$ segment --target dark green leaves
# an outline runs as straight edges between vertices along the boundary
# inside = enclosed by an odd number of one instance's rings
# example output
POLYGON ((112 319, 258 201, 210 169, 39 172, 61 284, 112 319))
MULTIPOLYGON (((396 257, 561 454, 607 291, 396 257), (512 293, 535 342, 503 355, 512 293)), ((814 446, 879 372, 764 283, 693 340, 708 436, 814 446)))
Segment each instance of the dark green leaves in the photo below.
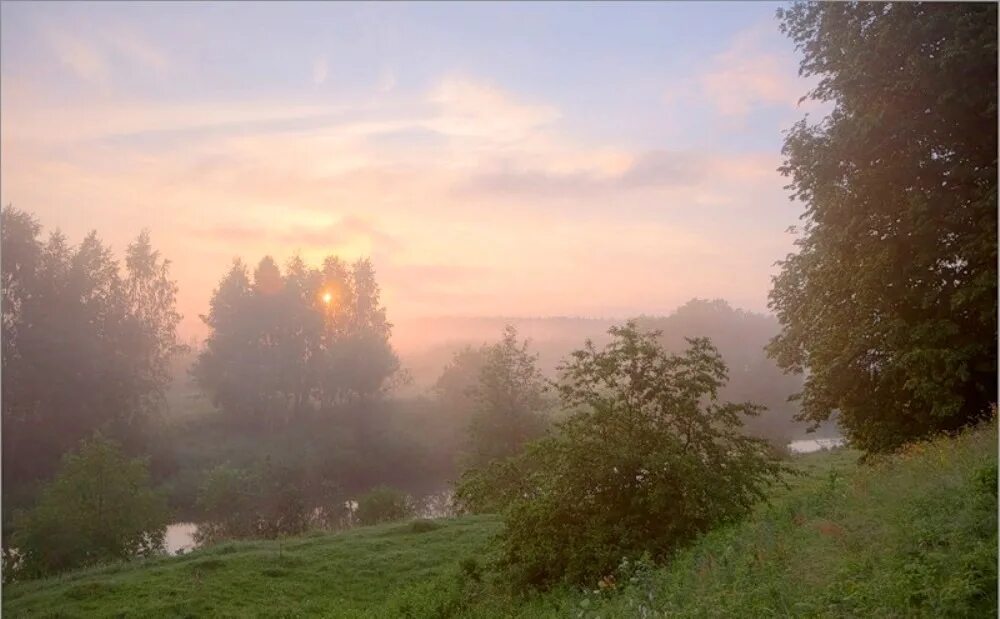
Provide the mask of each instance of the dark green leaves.
POLYGON ((803 54, 800 73, 820 79, 810 97, 835 103, 831 116, 815 126, 800 120, 786 135, 782 173, 789 177, 792 197, 805 203, 803 232, 774 282, 770 301, 784 328, 768 349, 780 365, 789 371, 808 372, 801 401, 803 418, 818 423, 839 410, 841 423, 855 445, 871 451, 890 450, 911 439, 943 430, 951 431, 984 417, 997 389, 996 341, 997 221, 996 185, 997 9, 992 4, 867 3, 799 3, 779 12, 783 29, 803 54))

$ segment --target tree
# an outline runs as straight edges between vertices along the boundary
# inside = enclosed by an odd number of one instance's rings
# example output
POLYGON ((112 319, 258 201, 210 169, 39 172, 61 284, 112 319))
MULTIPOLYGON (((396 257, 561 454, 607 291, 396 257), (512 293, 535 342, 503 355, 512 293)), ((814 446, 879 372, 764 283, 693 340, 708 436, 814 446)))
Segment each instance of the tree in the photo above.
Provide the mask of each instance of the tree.
POLYGON ((784 329, 768 349, 784 370, 807 373, 801 396, 803 418, 818 423, 839 410, 841 423, 853 444, 870 451, 888 451, 907 441, 941 431, 952 431, 985 417, 997 391, 997 136, 997 8, 995 4, 879 3, 797 3, 779 13, 782 28, 803 55, 799 73, 820 78, 808 97, 833 104, 832 113, 817 125, 800 120, 786 135, 782 173, 789 178, 792 197, 806 204, 797 250, 783 261, 769 300, 784 329))
POLYGON ((287 460, 279 461, 267 456, 249 468, 240 468, 226 464, 220 465, 208 471, 203 477, 197 502, 202 518, 198 525, 197 536, 199 543, 211 543, 226 539, 272 538, 300 534, 311 524, 334 525, 344 516, 344 503, 342 495, 317 473, 309 470, 301 463, 287 460))
POLYGON ((433 390, 441 406, 449 410, 455 410, 467 417, 471 415, 475 405, 476 391, 487 354, 487 346, 474 347, 466 345, 453 353, 451 360, 447 363, 433 386, 433 390))
POLYGON ((171 380, 170 363, 173 357, 187 349, 177 338, 176 329, 182 317, 176 310, 176 295, 179 287, 169 276, 170 262, 162 258, 159 252, 153 249, 149 232, 144 229, 126 251, 123 287, 130 323, 128 329, 129 362, 136 372, 137 384, 135 388, 141 400, 137 410, 155 410, 162 404, 164 393, 171 380))
POLYGON ((708 337, 725 360, 729 371, 729 379, 720 392, 720 397, 734 401, 752 401, 766 408, 759 415, 745 420, 745 429, 749 433, 783 446, 806 429, 805 424, 794 421, 799 409, 796 402, 790 402, 788 398, 802 389, 802 375, 784 373, 767 354, 765 348, 770 340, 781 331, 776 317, 733 308, 724 300, 692 299, 665 317, 640 317, 635 321, 642 330, 662 332, 659 341, 668 352, 681 352, 687 347, 687 337, 708 337))
POLYGON ((208 314, 200 316, 211 332, 192 369, 196 382, 210 395, 215 405, 231 416, 249 417, 256 401, 255 393, 247 385, 254 385, 254 366, 247 362, 246 356, 249 337, 246 333, 250 328, 246 307, 251 294, 251 286, 246 264, 236 259, 213 293, 208 314))
POLYGON ((352 267, 350 281, 351 297, 345 299, 339 311, 347 315, 347 328, 329 347, 330 380, 322 384, 321 390, 330 394, 335 401, 364 401, 382 394, 392 384, 388 379, 397 375, 400 367, 399 361, 389 342, 392 326, 386 318, 386 311, 380 300, 380 289, 375 279, 374 269, 369 259, 355 261, 352 267))
POLYGON ((399 362, 389 342, 391 325, 386 319, 373 269, 367 260, 358 261, 349 269, 336 257, 327 257, 321 269, 310 268, 297 256, 287 263, 284 274, 271 257, 263 258, 251 278, 242 262, 237 261, 214 292, 209 314, 201 318, 212 329, 193 371, 197 381, 228 417, 261 428, 281 426, 311 410, 328 410, 337 406, 360 403, 358 410, 364 409, 364 401, 383 394, 399 371, 399 362))
POLYGON ((357 513, 358 522, 364 526, 401 520, 411 515, 414 511, 411 499, 401 491, 385 486, 378 486, 361 496, 358 502, 357 513))
POLYGON ((175 335, 180 316, 175 309, 176 284, 169 278, 169 263, 153 250, 148 233, 143 232, 127 250, 123 269, 93 231, 75 248, 58 232, 51 233, 46 243, 39 239, 42 227, 27 213, 8 207, 0 211, 3 312, 3 494, 9 508, 30 503, 39 483, 53 475, 62 455, 98 429, 122 442, 127 450, 140 450, 148 440, 148 421, 159 410, 169 378, 169 359, 182 348, 175 335))
POLYGON ((519 342, 516 329, 508 325, 504 330, 501 341, 485 348, 478 382, 472 390, 475 408, 470 427, 470 465, 474 467, 514 455, 529 441, 539 437, 545 429, 546 420, 542 413, 548 406, 545 396, 546 383, 537 367, 537 357, 528 353, 528 342, 519 342))
POLYGON ((632 322, 609 330, 613 340, 601 351, 589 343, 561 368, 559 391, 564 408, 579 411, 560 424, 556 433, 530 445, 526 452, 502 467, 503 482, 516 488, 504 513, 506 526, 501 536, 500 562, 516 586, 546 587, 562 581, 592 585, 598 578, 612 573, 624 558, 634 559, 646 552, 661 560, 680 545, 711 528, 745 515, 783 469, 767 455, 766 442, 746 436, 740 429, 742 417, 759 412, 754 404, 721 403, 717 395, 726 378, 726 367, 708 339, 692 339, 683 354, 669 354, 656 342, 657 333, 642 333, 632 322), (520 476, 509 475, 510 464, 520 469, 520 476))
POLYGON ((19 576, 34 577, 104 561, 129 559, 138 556, 150 556, 162 550, 168 514, 163 498, 151 490, 146 461, 126 458, 117 444, 98 435, 82 442, 77 452, 65 454, 59 474, 43 491, 36 508, 15 515, 13 542, 20 557, 19 576))
POLYGON ((485 360, 487 346, 472 347, 467 345, 455 352, 433 385, 434 424, 429 428, 435 444, 435 454, 445 454, 451 468, 462 464, 460 454, 468 442, 470 426, 476 413, 476 390, 485 360))

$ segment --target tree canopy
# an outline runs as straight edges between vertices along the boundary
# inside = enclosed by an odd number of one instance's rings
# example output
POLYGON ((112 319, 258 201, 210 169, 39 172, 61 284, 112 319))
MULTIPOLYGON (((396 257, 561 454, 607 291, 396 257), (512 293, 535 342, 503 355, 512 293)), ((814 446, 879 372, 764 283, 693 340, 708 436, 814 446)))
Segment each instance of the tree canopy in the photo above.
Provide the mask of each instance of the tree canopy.
POLYGON ((780 11, 781 27, 803 55, 799 73, 819 79, 807 97, 832 104, 830 116, 813 125, 803 118, 786 135, 782 173, 789 178, 791 196, 806 205, 796 251, 783 261, 770 297, 783 329, 769 349, 783 369, 807 373, 801 399, 803 418, 818 423, 837 411, 851 442, 867 450, 884 451, 937 431, 950 431, 988 415, 997 391, 997 6, 987 3, 798 3, 780 11))
POLYGON ((170 356, 182 349, 175 329, 181 317, 175 309, 176 284, 169 276, 169 264, 152 247, 148 232, 143 232, 127 247, 123 269, 93 231, 75 248, 56 230, 43 243, 40 224, 28 213, 9 207, 2 210, 2 338, 3 492, 10 505, 22 504, 31 494, 35 483, 52 475, 61 456, 99 428, 134 449, 144 440, 148 417, 158 409, 169 379, 170 356))
POLYGON ((529 353, 527 341, 519 341, 516 329, 507 325, 500 341, 484 348, 480 359, 469 353, 457 358, 480 364, 478 380, 471 390, 474 408, 469 429, 469 465, 478 466, 514 455, 528 442, 540 436, 545 429, 547 421, 543 413, 549 405, 545 397, 547 385, 537 366, 537 357, 529 353))
POLYGON ((496 462, 481 474, 466 477, 458 492, 460 501, 473 508, 506 502, 500 561, 516 584, 543 588, 559 582, 590 583, 614 571, 623 558, 637 558, 647 552, 658 559, 701 532, 746 513, 782 468, 769 457, 765 442, 746 436, 740 427, 743 418, 760 410, 755 404, 721 402, 717 396, 726 379, 726 368, 719 354, 707 339, 692 339, 684 353, 668 354, 657 341, 657 333, 642 333, 634 323, 611 329, 612 341, 602 351, 589 344, 574 353, 562 368, 558 391, 564 409, 576 411, 551 435, 530 445, 525 453, 505 462, 496 462))
POLYGON ((360 260, 349 266, 333 256, 326 259, 321 268, 310 268, 299 258, 292 258, 283 273, 271 257, 264 257, 250 277, 246 265, 237 259, 214 292, 209 314, 202 318, 212 330, 193 370, 197 381, 225 414, 259 428, 285 425, 291 418, 308 410, 327 409, 338 404, 362 401, 384 392, 400 366, 389 342, 390 329, 370 261, 360 260))

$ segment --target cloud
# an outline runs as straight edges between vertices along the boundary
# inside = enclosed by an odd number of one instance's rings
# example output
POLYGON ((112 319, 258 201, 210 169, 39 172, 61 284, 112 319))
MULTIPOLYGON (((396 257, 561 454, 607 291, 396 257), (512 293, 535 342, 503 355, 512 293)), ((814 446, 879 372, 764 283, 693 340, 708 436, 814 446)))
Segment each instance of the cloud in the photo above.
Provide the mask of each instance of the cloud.
POLYGON ((354 215, 346 215, 333 224, 317 228, 299 228, 286 231, 281 236, 282 243, 295 244, 313 247, 336 247, 350 244, 362 239, 384 250, 394 249, 401 246, 400 242, 394 237, 384 232, 370 221, 354 215))
POLYGON ((111 72, 108 62, 101 50, 92 43, 59 30, 53 30, 48 33, 48 41, 57 60, 73 72, 81 80, 103 84, 108 82, 111 72))
POLYGON ((632 164, 618 179, 618 186, 625 188, 631 188, 655 186, 665 186, 690 185, 702 179, 706 162, 704 157, 693 153, 661 150, 647 151, 637 157, 632 164))
POLYGON ((349 213, 332 223, 314 226, 296 225, 277 226, 273 224, 265 225, 225 225, 194 229, 194 233, 201 238, 236 245, 257 244, 275 244, 286 247, 296 247, 302 249, 317 249, 325 251, 335 252, 346 247, 366 247, 369 253, 377 247, 381 251, 390 251, 401 247, 401 243, 393 236, 384 232, 369 220, 349 213))
POLYGON ((442 115, 433 122, 431 128, 455 136, 488 138, 498 141, 514 141, 526 137, 531 131, 548 124, 559 118, 560 114, 554 106, 527 103, 517 100, 507 93, 487 83, 470 79, 453 77, 441 80, 428 96, 428 100, 438 108, 442 115))
POLYGON ((316 58, 313 63, 312 70, 312 80, 313 84, 318 86, 324 84, 328 76, 328 60, 325 55, 316 58))
POLYGON ((706 157, 694 153, 677 151, 653 150, 635 155, 627 167, 617 173, 609 174, 604 170, 583 170, 571 172, 559 172, 514 166, 508 163, 500 166, 495 170, 477 175, 462 186, 462 190, 489 193, 576 198, 636 189, 664 187, 684 187, 694 185, 702 179, 710 162, 706 157))
POLYGON ((156 73, 162 73, 170 69, 170 62, 165 52, 140 35, 137 31, 123 27, 118 27, 108 34, 107 43, 135 65, 156 73))
POLYGON ((66 67, 80 80, 105 86, 112 82, 117 65, 123 65, 146 74, 161 75, 171 66, 165 53, 140 34, 140 32, 123 24, 91 29, 85 38, 58 28, 47 29, 43 35, 57 61, 66 67))
MULTIPOLYGON (((283 261, 298 249, 310 263, 331 252, 349 258, 373 255, 390 309, 396 314, 440 311, 442 306, 461 313, 601 313, 613 307, 671 307, 694 295, 748 297, 766 288, 772 261, 786 252, 783 219, 771 237, 759 208, 786 208, 774 157, 638 148, 576 134, 563 125, 559 108, 479 79, 449 77, 414 95, 397 88, 388 96, 332 104, 274 98, 142 102, 119 96, 89 99, 86 105, 68 105, 21 90, 4 93, 3 196, 37 211, 47 225, 61 225, 72 235, 91 227, 110 231, 150 227, 163 237, 162 251, 174 259, 184 314, 198 316, 233 253, 253 261, 268 253, 283 261)), ((107 63, 114 57, 99 46, 97 56, 107 63)), ((152 54, 141 63, 157 63, 152 54)))
POLYGON ((697 79, 703 97, 721 115, 734 118, 743 118, 755 109, 767 106, 794 108, 804 92, 801 80, 797 76, 797 69, 793 56, 765 47, 764 29, 755 27, 738 35, 730 47, 713 58, 709 69, 697 79))

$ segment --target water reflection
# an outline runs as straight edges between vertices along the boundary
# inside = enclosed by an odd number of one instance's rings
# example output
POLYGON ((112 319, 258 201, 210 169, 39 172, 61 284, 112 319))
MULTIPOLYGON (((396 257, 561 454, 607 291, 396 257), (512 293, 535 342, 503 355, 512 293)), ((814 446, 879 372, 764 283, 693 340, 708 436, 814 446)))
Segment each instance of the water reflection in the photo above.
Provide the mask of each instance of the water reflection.
MULTIPOLYGON (((453 500, 453 494, 450 489, 427 495, 414 500, 414 516, 423 519, 435 519, 453 516, 455 512, 453 500)), ((167 525, 164 545, 166 553, 170 555, 184 554, 198 547, 195 537, 198 528, 196 523, 188 522, 179 522, 167 525)), ((350 500, 345 502, 346 515, 341 525, 345 528, 355 527, 355 515, 358 508, 358 500, 350 500)))
POLYGON ((788 448, 792 453, 799 454, 810 453, 822 450, 832 449, 844 446, 847 443, 843 437, 838 437, 834 438, 805 439, 793 441, 788 444, 788 448))

